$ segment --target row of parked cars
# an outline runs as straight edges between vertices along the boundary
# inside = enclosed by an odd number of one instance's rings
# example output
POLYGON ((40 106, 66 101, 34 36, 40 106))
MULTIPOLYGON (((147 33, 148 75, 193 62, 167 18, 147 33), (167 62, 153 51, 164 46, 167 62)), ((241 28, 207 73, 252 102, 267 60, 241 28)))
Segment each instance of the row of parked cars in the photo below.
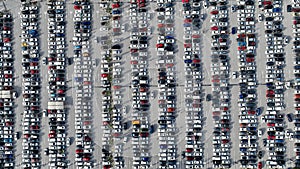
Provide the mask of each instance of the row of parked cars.
MULTIPOLYGON (((154 126, 150 125, 150 117, 149 113, 150 102, 150 81, 148 71, 148 42, 150 33, 148 28, 150 27, 149 22, 148 4, 149 2, 145 0, 131 0, 129 8, 129 22, 131 23, 130 40, 130 52, 131 62, 130 60, 131 68, 131 79, 132 101, 132 128, 131 132, 132 140, 133 162, 133 166, 135 169, 142 168, 151 168, 150 159, 151 159, 150 150, 150 135, 154 130, 154 126)), ((153 90, 151 96, 153 99, 153 90)))
MULTIPOLYGON (((22 167, 27 169, 32 168, 41 168, 40 139, 41 114, 40 103, 40 87, 40 75, 39 58, 40 60, 39 49, 38 28, 39 9, 37 4, 23 3, 20 9, 21 25, 22 35, 21 33, 22 59, 22 81, 23 89, 22 87, 24 114, 23 112, 22 130, 23 134, 22 143, 23 148, 22 153, 22 167)), ((11 67, 11 73, 14 69, 11 67)))
POLYGON ((75 142, 76 146, 75 153, 75 163, 76 167, 81 168, 93 168, 93 155, 94 145, 92 132, 93 124, 92 125, 93 118, 92 95, 93 97, 92 84, 92 70, 95 65, 95 61, 91 57, 89 52, 90 44, 90 40, 92 29, 92 24, 91 17, 92 9, 91 11, 92 6, 90 0, 75 0, 73 8, 74 8, 74 14, 73 18, 74 24, 74 32, 72 40, 73 45, 74 57, 74 83, 76 87, 75 94, 76 92, 75 107, 75 142))
POLYGON ((293 88, 295 89, 294 94, 294 98, 295 104, 294 102, 295 112, 293 113, 287 114, 288 121, 290 122, 294 122, 294 131, 286 131, 287 135, 288 133, 287 137, 291 137, 294 138, 295 143, 294 144, 294 149, 296 158, 294 162, 295 163, 295 167, 300 167, 300 143, 299 139, 300 135, 300 130, 299 128, 300 124, 299 120, 300 120, 299 110, 300 104, 299 106, 300 90, 299 80, 300 70, 300 51, 298 50, 300 42, 300 32, 298 28, 300 25, 300 16, 299 18, 300 7, 299 3, 293 3, 291 6, 293 12, 294 10, 293 25, 293 44, 294 54, 295 52, 294 61, 294 72, 295 78, 293 88))
POLYGON ((182 6, 184 10, 183 12, 184 22, 183 24, 184 28, 183 43, 184 49, 184 53, 183 60, 185 64, 185 104, 186 122, 187 126, 186 131, 186 141, 185 150, 181 154, 182 158, 185 158, 185 168, 204 168, 203 160, 204 162, 203 143, 201 142, 202 130, 202 120, 203 116, 202 103, 202 95, 200 91, 202 90, 202 71, 201 67, 200 34, 200 21, 198 13, 200 13, 201 7, 203 1, 198 0, 194 0, 190 2, 183 2, 182 6))
POLYGON ((262 122, 267 123, 267 139, 265 139, 264 145, 269 153, 269 157, 266 161, 266 165, 270 168, 285 168, 285 134, 284 130, 285 126, 284 120, 285 116, 281 111, 285 108, 284 101, 284 93, 285 89, 284 76, 283 70, 285 63, 285 54, 283 48, 285 42, 282 30, 283 30, 282 17, 282 0, 276 0, 269 3, 264 2, 260 8, 264 8, 264 18, 265 36, 267 43, 265 52, 267 61, 266 64, 266 83, 267 87, 266 94, 267 102, 266 111, 262 118, 262 122))
POLYGON ((157 9, 155 9, 157 16, 157 27, 158 37, 156 46, 158 59, 156 63, 158 70, 158 102, 159 106, 158 117, 158 131, 160 152, 159 153, 159 168, 178 168, 177 159, 177 153, 176 120, 176 90, 175 57, 176 43, 174 23, 175 21, 174 5, 175 5, 174 1, 163 0, 161 1, 157 1, 156 4, 157 9))
POLYGON ((48 0, 47 4, 48 24, 48 55, 41 60, 44 65, 48 65, 48 72, 49 76, 47 90, 48 88, 49 97, 48 108, 45 110, 43 110, 43 116, 49 118, 49 131, 48 135, 49 147, 43 150, 45 155, 49 156, 49 164, 50 168, 67 168, 67 148, 70 144, 70 140, 66 136, 66 112, 64 107, 64 103, 66 99, 65 95, 66 89, 66 61, 67 57, 66 57, 64 48, 66 47, 65 42, 65 27, 66 23, 65 16, 65 5, 64 1, 54 1, 48 0))
MULTIPOLYGON (((122 108, 122 102, 123 96, 121 93, 121 85, 122 77, 121 59, 122 47, 120 43, 120 39, 115 37, 121 32, 116 28, 120 26, 120 22, 122 15, 121 10, 122 2, 112 2, 105 5, 112 7, 112 15, 105 15, 101 17, 101 29, 107 33, 100 37, 101 41, 101 46, 103 50, 101 53, 101 72, 100 76, 101 82, 103 88, 102 93, 103 96, 102 101, 102 119, 103 123, 102 126, 103 130, 102 145, 102 165, 104 169, 112 168, 124 168, 125 166, 123 155, 123 143, 114 142, 120 140, 123 136, 123 130, 126 130, 128 128, 127 123, 123 122, 123 117, 126 113, 126 107, 122 108), (106 35, 111 31, 113 36, 106 35), (107 41, 111 41, 113 43, 108 45, 107 41), (112 29, 107 25, 110 25, 113 24, 112 29), (111 151, 112 148, 116 151, 111 151)), ((128 139, 125 135, 124 139, 124 143, 126 143, 128 139)))
MULTIPOLYGON (((211 12, 210 10, 211 17, 210 21, 211 25, 212 37, 211 48, 212 54, 211 58, 212 86, 212 99, 213 117, 215 124, 213 134, 213 155, 212 159, 213 167, 226 168, 231 168, 231 152, 230 125, 231 120, 230 103, 230 99, 229 76, 230 78, 229 69, 230 66, 228 52, 229 48, 229 29, 228 0, 223 0, 218 2, 216 1, 210 1, 209 6, 211 6, 211 12)), ((211 99, 207 95, 206 100, 208 101, 211 99)))
MULTIPOLYGON (((109 50, 110 52, 109 57, 113 59, 109 62, 114 63, 109 66, 111 67, 109 75, 111 77, 113 77, 111 84, 112 88, 112 101, 109 105, 113 107, 113 111, 108 114, 111 118, 110 120, 110 124, 112 127, 111 131, 114 141, 123 139, 123 143, 114 142, 110 145, 112 149, 119 150, 112 154, 113 158, 112 164, 114 168, 122 168, 126 167, 125 162, 123 156, 123 145, 127 143, 128 139, 128 135, 123 135, 123 131, 129 128, 130 122, 124 120, 124 116, 126 115, 127 111, 126 106, 122 105, 123 97, 122 92, 120 84, 123 79, 122 67, 118 64, 122 58, 122 49, 123 45, 120 41, 119 35, 121 35, 121 26, 122 12, 120 13, 117 12, 117 14, 113 14, 110 18, 109 22, 112 24, 112 29, 109 31, 112 31, 112 36, 109 37, 113 42, 109 50)), ((110 3, 110 5, 114 11, 121 10, 123 5, 122 2, 115 2, 110 3)))
POLYGON ((13 133, 17 133, 14 129, 14 100, 16 96, 13 92, 13 84, 14 78, 13 65, 14 59, 12 47, 12 43, 11 41, 13 36, 12 29, 13 17, 11 13, 7 11, 3 11, 5 12, 0 12, 1 36, 0 34, 1 44, 0 46, 1 50, 0 63, 1 67, 0 74, 1 87, 0 102, 0 114, 1 118, 0 123, 0 168, 11 169, 15 168, 14 153, 14 143, 18 138, 19 136, 13 133))
POLYGON ((255 16, 255 5, 254 1, 250 0, 251 1, 239 1, 236 7, 238 15, 237 39, 238 45, 239 71, 236 75, 240 78, 239 81, 240 88, 239 101, 238 103, 240 107, 239 119, 240 127, 239 135, 240 145, 239 143, 241 157, 240 158, 240 166, 243 168, 262 168, 261 162, 257 162, 257 156, 262 157, 262 151, 258 152, 258 143, 257 145, 258 136, 257 135, 261 136, 261 130, 257 130, 258 120, 258 116, 261 112, 261 108, 257 108, 257 91, 256 62, 255 58, 256 52, 256 46, 255 23, 256 23, 255 16))

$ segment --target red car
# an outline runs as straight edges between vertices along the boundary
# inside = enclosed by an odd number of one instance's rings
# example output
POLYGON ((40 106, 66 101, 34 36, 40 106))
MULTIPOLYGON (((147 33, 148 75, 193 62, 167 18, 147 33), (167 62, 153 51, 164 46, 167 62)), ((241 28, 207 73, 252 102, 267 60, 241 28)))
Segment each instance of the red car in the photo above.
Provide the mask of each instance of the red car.
POLYGON ((189 0, 182 0, 182 3, 189 3, 189 0))
POLYGON ((246 46, 239 46, 238 49, 240 51, 246 50, 246 46))
POLYGON ((57 60, 55 58, 51 57, 49 57, 48 60, 49 62, 57 60))
POLYGON ((148 100, 140 100, 140 104, 147 104, 148 102, 148 100))
POLYGON ((244 34, 238 34, 238 38, 245 37, 247 36, 244 34))
POLYGON ((33 130, 38 130, 39 128, 39 126, 38 125, 37 125, 30 126, 30 129, 33 130))
POLYGON ((268 90, 267 89, 266 94, 271 94, 271 95, 275 94, 274 90, 268 90))
POLYGON ((37 106, 31 106, 31 110, 38 110, 40 108, 37 106))
POLYGON ((199 59, 193 59, 193 63, 200 63, 202 61, 199 59))
POLYGON ((134 65, 138 64, 138 61, 136 60, 132 60, 130 63, 134 65))
POLYGON ((30 66, 38 66, 38 62, 30 62, 30 66))
POLYGON ((131 54, 132 53, 135 53, 139 50, 135 48, 131 48, 133 49, 130 49, 131 54))
POLYGON ((55 134, 48 134, 48 138, 54 138, 55 136, 55 134))
POLYGON ((162 28, 166 26, 162 23, 161 23, 157 24, 157 26, 158 28, 162 28))
POLYGON ((165 102, 165 100, 158 100, 159 105, 160 104, 164 104, 165 102))
POLYGON ((101 73, 101 77, 105 78, 109 76, 108 75, 107 73, 103 73, 102 75, 101 73))
POLYGON ((36 74, 40 72, 37 70, 30 70, 31 75, 32 74, 36 74))
POLYGON ((212 79, 212 82, 215 83, 219 83, 220 81, 220 79, 212 79))
POLYGON ((213 114, 215 116, 219 116, 220 114, 220 112, 218 111, 214 111, 213 114))
POLYGON ((55 80, 58 81, 64 81, 65 79, 64 78, 56 77, 55 80))
POLYGON ((175 110, 175 108, 168 108, 167 111, 170 112, 174 112, 175 110))
POLYGON ((112 8, 119 8, 120 6, 120 4, 118 3, 113 3, 112 6, 112 8))
POLYGON ((7 43, 11 41, 11 39, 9 38, 4 38, 4 42, 7 43))
POLYGON ((51 70, 56 70, 56 66, 48 66, 48 69, 51 70))
POLYGON ((11 30, 11 28, 7 26, 5 26, 4 25, 3 30, 11 30))
POLYGON ((30 134, 24 134, 24 138, 29 138, 30 136, 30 134))
POLYGON ((145 3, 140 3, 139 6, 141 8, 145 7, 146 6, 145 3))
POLYGON ((259 162, 258 165, 258 169, 262 169, 262 162, 259 162))
POLYGON ((263 5, 272 5, 272 2, 270 1, 263 1, 263 5))
POLYGON ((192 156, 187 156, 186 159, 188 161, 193 161, 194 159, 194 157, 192 156))
POLYGON ((192 44, 188 43, 189 44, 184 44, 184 48, 191 48, 192 46, 192 44))
POLYGON ((248 111, 248 114, 252 114, 252 115, 256 114, 256 112, 252 110, 248 111))
POLYGON ((269 134, 268 139, 269 140, 273 140, 277 137, 273 136, 270 136, 269 134))
POLYGON ((13 122, 5 122, 5 125, 8 126, 12 126, 13 124, 13 122))
POLYGON ((274 127, 275 125, 275 123, 267 123, 267 126, 270 127, 274 127))
POLYGON ((216 15, 220 12, 218 10, 214 10, 210 12, 210 14, 215 15, 216 15))
POLYGON ((122 87, 118 85, 114 85, 113 88, 114 89, 116 90, 121 88, 122 87))
POLYGON ((196 34, 192 35, 192 38, 200 38, 200 35, 196 34))
POLYGON ((188 18, 184 20, 184 23, 191 23, 192 21, 193 20, 188 18))
POLYGON ((148 90, 148 88, 142 88, 144 87, 140 88, 140 92, 147 92, 148 90))
POLYGON ((254 58, 246 58, 246 62, 250 63, 248 62, 254 62, 254 58))
POLYGON ((74 5, 74 9, 76 10, 80 10, 81 8, 82 7, 78 5, 74 5))
POLYGON ((149 135, 149 133, 140 133, 140 137, 148 137, 149 135))
POLYGON ((227 111, 228 109, 228 107, 223 107, 223 111, 227 111))
POLYGON ((223 139, 222 142, 222 144, 226 144, 230 142, 229 141, 228 139, 223 139))
POLYGON ((246 21, 254 21, 254 18, 252 17, 248 17, 247 16, 246 21))
POLYGON ((186 148, 186 152, 190 153, 193 152, 193 148, 186 148))
POLYGON ((60 90, 62 89, 58 90, 59 95, 60 94, 63 94, 64 92, 64 90, 60 90))
POLYGON ((167 68, 172 67, 175 65, 172 63, 167 63, 166 66, 167 68))
POLYGON ((5 74, 4 77, 7 78, 12 78, 12 74, 5 74))
POLYGON ((230 131, 230 128, 224 128, 220 129, 223 131, 230 131))
POLYGON ((113 18, 111 19, 116 20, 120 20, 122 18, 119 16, 113 16, 113 18))
POLYGON ((163 48, 164 46, 164 44, 156 44, 156 47, 159 48, 163 48))
POLYGON ((76 154, 83 153, 83 149, 76 149, 76 154))
POLYGON ((212 29, 210 30, 214 30, 217 31, 218 30, 218 26, 214 26, 210 28, 212 29))

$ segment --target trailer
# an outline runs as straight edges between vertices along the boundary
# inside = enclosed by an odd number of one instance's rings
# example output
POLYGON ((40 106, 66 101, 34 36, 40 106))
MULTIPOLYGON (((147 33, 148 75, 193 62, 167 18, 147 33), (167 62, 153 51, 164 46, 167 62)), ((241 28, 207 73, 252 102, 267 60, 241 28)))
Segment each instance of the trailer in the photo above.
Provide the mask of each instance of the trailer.
POLYGON ((2 99, 7 98, 12 98, 12 95, 10 90, 1 90, 0 93, 0 98, 4 98, 2 99))
POLYGON ((63 110, 64 108, 64 102, 48 102, 48 110, 58 110, 56 109, 63 110))

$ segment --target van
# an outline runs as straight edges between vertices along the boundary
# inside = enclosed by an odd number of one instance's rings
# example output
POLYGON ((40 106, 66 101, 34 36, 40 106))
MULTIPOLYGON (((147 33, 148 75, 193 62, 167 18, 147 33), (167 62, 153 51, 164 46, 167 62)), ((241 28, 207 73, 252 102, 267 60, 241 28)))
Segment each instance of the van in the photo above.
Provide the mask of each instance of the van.
POLYGON ((269 165, 273 166, 277 165, 277 162, 275 161, 267 160, 266 162, 268 166, 269 165))
POLYGON ((139 125, 140 123, 140 121, 138 120, 133 120, 132 123, 134 125, 139 125))

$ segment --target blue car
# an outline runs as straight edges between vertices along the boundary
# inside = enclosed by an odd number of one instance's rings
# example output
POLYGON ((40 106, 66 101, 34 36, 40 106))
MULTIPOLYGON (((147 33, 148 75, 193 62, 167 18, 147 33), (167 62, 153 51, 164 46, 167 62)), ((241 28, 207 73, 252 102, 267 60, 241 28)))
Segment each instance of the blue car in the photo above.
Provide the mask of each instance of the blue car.
POLYGON ((63 14, 64 12, 64 10, 58 9, 56 11, 57 14, 63 14))
POLYGON ((38 62, 40 60, 37 58, 31 58, 30 61, 34 62, 38 62))
POLYGON ((262 111, 262 109, 260 107, 256 109, 256 114, 257 116, 261 115, 262 111))
POLYGON ((194 63, 193 62, 191 66, 194 67, 200 67, 200 64, 194 63))
POLYGON ((250 131, 256 131, 258 129, 255 127, 247 127, 247 130, 250 131))
POLYGON ((240 148, 241 153, 242 152, 246 152, 247 150, 247 148, 240 148))
POLYGON ((90 29, 92 27, 89 25, 83 25, 83 29, 90 29))
POLYGON ((151 135, 154 131, 154 125, 151 125, 149 131, 149 132, 151 135))
POLYGON ((192 63, 192 60, 191 59, 188 59, 184 60, 184 63, 192 63))
POLYGON ((270 87, 274 85, 273 82, 269 82, 265 84, 267 85, 265 86, 270 87))
POLYGON ((85 25, 91 25, 91 22, 89 21, 83 21, 82 24, 85 25))
POLYGON ((121 11, 117 9, 115 10, 114 11, 113 9, 112 14, 121 14, 121 11))
POLYGON ((191 24, 189 23, 184 23, 184 25, 182 26, 187 27, 191 27, 191 24))
POLYGON ((56 33, 56 37, 64 37, 66 35, 63 33, 56 33))
POLYGON ((232 34, 236 34, 237 32, 237 28, 236 27, 232 27, 232 31, 231 32, 232 34))
POLYGON ((83 47, 81 45, 77 45, 76 44, 75 49, 81 49, 83 47))
POLYGON ((238 46, 246 46, 246 42, 238 42, 238 46))
POLYGON ((273 12, 281 12, 281 8, 273 8, 273 12))
POLYGON ((142 161, 149 161, 149 157, 141 157, 142 161))
POLYGON ((277 139, 276 138, 275 143, 283 143, 285 141, 282 139, 277 139))
POLYGON ((165 39, 174 39, 174 37, 169 35, 165 37, 167 38, 165 39))
POLYGON ((167 149, 168 146, 164 144, 161 144, 160 147, 162 149, 167 149))

